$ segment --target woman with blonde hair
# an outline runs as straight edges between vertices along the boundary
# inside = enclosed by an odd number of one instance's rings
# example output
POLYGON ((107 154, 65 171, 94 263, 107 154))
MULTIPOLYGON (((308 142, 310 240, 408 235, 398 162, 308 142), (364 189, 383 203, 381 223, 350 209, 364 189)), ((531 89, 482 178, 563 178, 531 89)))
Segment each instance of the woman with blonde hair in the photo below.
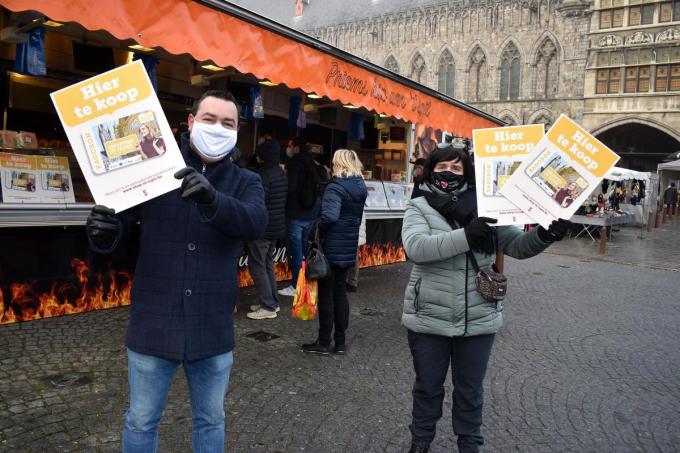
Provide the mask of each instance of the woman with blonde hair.
POLYGON ((150 124, 142 123, 139 127, 138 136, 139 134, 139 144, 143 160, 145 160, 165 153, 166 149, 163 139, 156 136, 154 129, 150 124))
POLYGON ((352 150, 340 149, 335 152, 332 162, 333 177, 325 189, 322 200, 320 217, 317 223, 321 239, 321 245, 331 267, 331 274, 318 282, 318 298, 319 332, 316 342, 301 345, 303 351, 327 355, 331 353, 346 354, 346 330, 348 326, 349 310, 346 287, 347 270, 355 264, 359 232, 367 190, 361 174, 362 165, 356 153, 352 150), (331 349, 331 339, 334 339, 335 347, 331 349))

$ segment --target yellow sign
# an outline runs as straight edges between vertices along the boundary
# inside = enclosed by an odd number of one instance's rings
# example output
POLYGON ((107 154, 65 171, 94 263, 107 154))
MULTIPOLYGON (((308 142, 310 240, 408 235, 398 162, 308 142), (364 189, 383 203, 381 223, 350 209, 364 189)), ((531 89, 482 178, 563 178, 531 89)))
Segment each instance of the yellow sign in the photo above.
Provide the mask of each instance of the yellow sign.
POLYGON ((596 177, 603 177, 610 168, 618 161, 619 157, 615 153, 585 130, 566 116, 562 115, 555 123, 547 135, 548 139, 568 155, 579 163, 596 177))
POLYGON ((501 158, 527 154, 531 152, 544 135, 544 125, 525 125, 523 126, 518 126, 483 129, 477 129, 473 131, 474 152, 476 157, 494 157, 501 158))
POLYGON ((119 157, 138 151, 139 147, 139 138, 135 135, 129 135, 121 138, 109 141, 104 144, 106 152, 109 158, 113 159, 114 158, 119 157))
POLYGON ((100 75, 58 91, 52 94, 53 101, 59 112, 64 126, 75 127, 82 124, 149 97, 154 92, 141 61, 136 62, 117 68, 100 75))
POLYGON ((68 158, 59 156, 36 156, 37 163, 37 167, 39 170, 43 170, 55 172, 58 171, 65 172, 69 172, 69 167, 68 158))
POLYGON ((4 153, 0 153, 0 167, 22 170, 36 170, 36 161, 34 156, 29 156, 17 154, 4 153))

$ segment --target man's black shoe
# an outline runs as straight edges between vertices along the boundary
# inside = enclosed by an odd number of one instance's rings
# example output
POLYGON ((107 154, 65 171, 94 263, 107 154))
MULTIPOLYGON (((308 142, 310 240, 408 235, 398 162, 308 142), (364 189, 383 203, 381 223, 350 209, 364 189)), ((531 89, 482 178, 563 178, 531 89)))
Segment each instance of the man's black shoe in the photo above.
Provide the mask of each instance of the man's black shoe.
POLYGON ((323 355, 330 355, 332 351, 330 345, 324 345, 320 344, 318 340, 314 342, 302 345, 302 351, 304 352, 315 353, 323 355))
POLYGON ((347 292, 351 292, 354 293, 358 291, 358 287, 356 286, 351 285, 347 284, 346 287, 347 292))
POLYGON ((411 445, 411 447, 408 453, 426 453, 429 451, 429 447, 420 447, 415 445, 411 445))
POLYGON ((336 345, 333 352, 338 355, 345 355, 347 351, 347 348, 345 344, 339 344, 341 345, 336 345))

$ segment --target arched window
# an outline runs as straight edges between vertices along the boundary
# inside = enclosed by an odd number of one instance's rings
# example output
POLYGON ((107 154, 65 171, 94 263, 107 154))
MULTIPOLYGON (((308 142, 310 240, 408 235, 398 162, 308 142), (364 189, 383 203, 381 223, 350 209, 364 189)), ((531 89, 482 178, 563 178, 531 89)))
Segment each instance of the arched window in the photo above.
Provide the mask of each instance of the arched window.
POLYGON ((423 56, 418 52, 413 58, 411 63, 410 74, 410 78, 415 81, 419 83, 425 83, 426 67, 426 63, 423 56))
POLYGON ((393 55, 390 55, 385 62, 384 67, 388 70, 398 74, 399 72, 399 65, 397 61, 393 55))
POLYGON ((487 84, 487 77, 488 69, 486 55, 480 47, 476 47, 470 56, 468 76, 468 101, 473 102, 483 100, 485 91, 487 84))
POLYGON ((555 45, 551 39, 546 38, 537 53, 535 64, 535 97, 538 99, 546 99, 555 97, 557 93, 558 75, 558 67, 557 50, 555 45))
POLYGON ((531 121, 531 124, 544 124, 544 127, 546 131, 551 127, 553 122, 554 122, 553 118, 547 113, 546 112, 542 112, 531 121))
POLYGON ((513 126, 517 125, 517 123, 514 117, 508 114, 506 114, 500 118, 505 124, 506 122, 506 126, 513 126))
POLYGON ((453 57, 449 50, 445 50, 439 58, 438 67, 438 91, 447 95, 453 97, 455 92, 455 66, 453 57))
POLYGON ((520 84, 520 53, 514 43, 509 43, 506 47, 501 56, 500 63, 500 100, 515 100, 519 98, 520 84))

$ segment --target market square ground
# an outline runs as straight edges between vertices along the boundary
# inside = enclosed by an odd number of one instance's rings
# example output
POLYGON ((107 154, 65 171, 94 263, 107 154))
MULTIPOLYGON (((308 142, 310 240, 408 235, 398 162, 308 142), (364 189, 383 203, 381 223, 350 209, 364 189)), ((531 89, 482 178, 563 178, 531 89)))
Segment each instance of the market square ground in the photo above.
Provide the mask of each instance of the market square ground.
MULTIPOLYGON (((565 240, 548 253, 528 261, 506 260, 511 289, 505 312, 505 325, 497 338, 486 382, 485 431, 487 452, 675 452, 680 450, 680 303, 678 295, 680 227, 680 220, 639 238, 640 229, 624 228, 616 234, 605 258, 597 258, 597 246, 587 240, 565 240)), ((410 387, 414 378, 404 330, 399 324, 402 295, 410 265, 401 264, 362 271, 360 291, 351 295, 350 353, 343 357, 320 357, 301 354, 299 344, 314 337, 316 322, 295 321, 288 316, 289 301, 276 321, 258 322, 247 320, 244 314, 255 295, 252 289, 243 290, 237 317, 238 343, 226 407, 228 418, 228 452, 405 452, 409 443, 410 387), (247 336, 262 329, 279 337, 265 343, 247 336)), ((125 348, 122 344, 129 311, 124 308, 0 327, 0 452, 117 451, 127 396, 125 348), (47 377, 67 373, 59 379, 47 377)), ((160 452, 189 452, 191 421, 185 378, 181 372, 176 377, 162 422, 160 452)), ((432 452, 451 452, 455 443, 450 426, 450 391, 446 393, 445 412, 432 452)))

